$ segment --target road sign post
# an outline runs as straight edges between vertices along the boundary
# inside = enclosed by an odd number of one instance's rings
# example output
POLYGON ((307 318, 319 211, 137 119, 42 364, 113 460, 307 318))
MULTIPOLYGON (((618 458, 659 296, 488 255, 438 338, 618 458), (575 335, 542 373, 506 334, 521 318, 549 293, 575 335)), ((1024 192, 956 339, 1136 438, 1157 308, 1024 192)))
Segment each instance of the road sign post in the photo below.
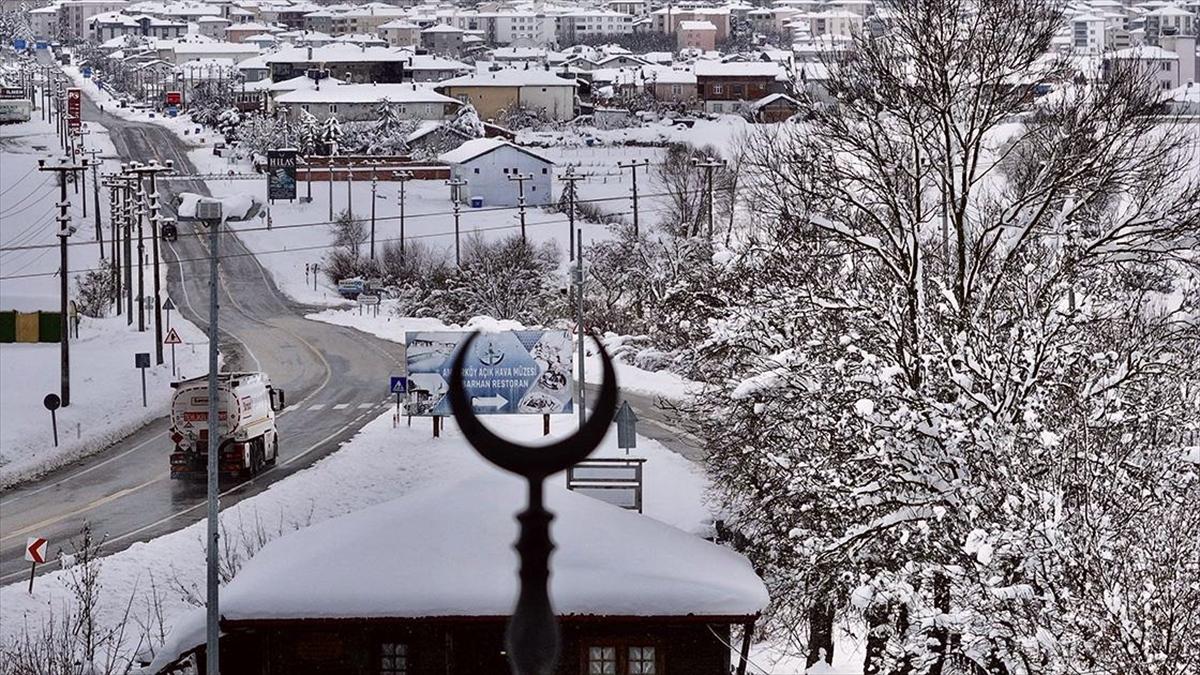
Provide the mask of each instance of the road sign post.
POLYGON ((175 346, 182 343, 182 341, 176 330, 170 327, 166 336, 164 339, 164 344, 170 345, 171 349, 172 372, 172 376, 175 376, 177 371, 176 366, 176 357, 175 346))
POLYGON ((617 425, 618 437, 618 447, 626 450, 627 455, 630 448, 636 448, 636 425, 638 418, 630 406, 627 401, 623 401, 615 416, 615 421, 617 425))
POLYGON ((46 554, 48 546, 48 540, 38 537, 31 537, 27 539, 27 545, 25 551, 25 560, 31 562, 31 569, 28 588, 29 594, 32 594, 33 584, 37 564, 46 562, 46 554))
POLYGON ((150 356, 148 352, 146 353, 135 353, 135 367, 141 371, 141 381, 142 389, 143 407, 147 407, 147 402, 146 381, 145 377, 146 370, 150 365, 150 356))
POLYGON ((52 427, 54 446, 58 447, 58 439, 56 417, 56 410, 60 407, 61 403, 60 397, 57 394, 51 393, 45 396, 43 400, 44 407, 50 412, 52 421, 52 427))

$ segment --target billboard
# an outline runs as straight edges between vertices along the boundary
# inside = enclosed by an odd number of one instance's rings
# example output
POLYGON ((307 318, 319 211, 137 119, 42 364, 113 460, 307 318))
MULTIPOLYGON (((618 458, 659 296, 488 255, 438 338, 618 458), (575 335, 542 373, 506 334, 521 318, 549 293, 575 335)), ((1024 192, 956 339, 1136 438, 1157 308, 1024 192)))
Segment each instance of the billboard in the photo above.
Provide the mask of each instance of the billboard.
POLYGON ((178 106, 182 105, 182 91, 167 91, 164 95, 164 103, 168 106, 178 106))
POLYGON ((268 185, 268 199, 273 200, 282 199, 293 200, 296 196, 296 181, 297 151, 293 149, 267 150, 268 185))
POLYGON ((76 132, 80 130, 81 126, 81 90, 77 88, 70 88, 66 90, 67 104, 67 120, 69 129, 76 132))
MULTIPOLYGON (((464 382, 476 412, 482 414, 541 414, 568 413, 573 411, 571 376, 573 350, 571 336, 565 331, 510 331, 480 335, 471 346, 463 370, 464 382)), ((448 416, 452 414, 449 400, 446 396, 453 361, 469 333, 442 331, 418 332, 406 332, 406 358, 408 370, 408 403, 411 414, 423 416, 448 416)))

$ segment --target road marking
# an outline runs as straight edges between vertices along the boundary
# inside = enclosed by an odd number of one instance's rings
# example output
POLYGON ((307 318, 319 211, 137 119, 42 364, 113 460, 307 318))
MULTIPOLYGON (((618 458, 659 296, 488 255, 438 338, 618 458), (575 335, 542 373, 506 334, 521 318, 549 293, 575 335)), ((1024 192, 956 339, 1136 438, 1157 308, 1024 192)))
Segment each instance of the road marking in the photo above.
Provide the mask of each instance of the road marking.
POLYGON ((368 403, 361 403, 356 407, 361 410, 373 408, 378 404, 368 403))
POLYGON ((139 485, 124 489, 104 497, 72 511, 44 520, 12 533, 0 539, 0 543, 6 542, 69 518, 99 507, 137 491, 159 481, 164 480, 164 476, 159 476, 139 485))
POLYGON ((310 406, 309 406, 308 410, 313 411, 317 411, 321 410, 325 408, 325 404, 314 404, 310 406))
POLYGON ((333 410, 343 410, 348 408, 351 405, 347 403, 342 403, 331 406, 333 410))
POLYGON ((137 450, 161 438, 167 438, 167 432, 157 434, 127 450, 106 459, 90 467, 83 469, 76 473, 62 478, 51 484, 36 489, 11 499, 3 500, 4 506, 10 506, 14 503, 58 486, 92 472, 137 450))

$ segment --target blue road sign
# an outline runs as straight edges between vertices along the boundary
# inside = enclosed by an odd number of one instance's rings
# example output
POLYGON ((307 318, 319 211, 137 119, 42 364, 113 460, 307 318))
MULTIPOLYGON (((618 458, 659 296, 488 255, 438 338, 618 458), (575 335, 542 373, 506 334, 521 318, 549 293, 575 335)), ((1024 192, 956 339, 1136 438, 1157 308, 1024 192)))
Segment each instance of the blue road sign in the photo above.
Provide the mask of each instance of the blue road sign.
POLYGON ((81 69, 81 73, 84 78, 91 78, 92 74, 92 68, 89 66, 83 66, 81 69))
MULTIPOLYGON (((568 413, 573 410, 571 379, 573 349, 570 335, 564 331, 511 331, 480 335, 472 345, 464 367, 464 382, 476 412, 482 414, 541 414, 568 413)), ((413 415, 451 415, 450 403, 446 396, 453 361, 468 333, 462 332, 408 332, 406 336, 409 406, 413 415)))
POLYGON ((22 51, 26 50, 27 46, 26 40, 18 38, 14 38, 12 42, 14 50, 18 51, 22 51))
POLYGON ((40 50, 44 50, 48 48, 48 43, 43 41, 38 41, 35 45, 36 49, 40 50))
POLYGON ((389 388, 391 393, 407 393, 407 378, 402 376, 391 376, 389 388))

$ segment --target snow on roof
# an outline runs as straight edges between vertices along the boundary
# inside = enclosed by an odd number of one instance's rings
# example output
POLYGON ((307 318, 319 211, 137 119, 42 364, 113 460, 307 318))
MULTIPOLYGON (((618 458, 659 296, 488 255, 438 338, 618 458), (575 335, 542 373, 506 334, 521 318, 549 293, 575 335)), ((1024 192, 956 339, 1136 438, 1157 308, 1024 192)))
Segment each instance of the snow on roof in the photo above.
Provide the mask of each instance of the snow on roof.
POLYGON ((413 29, 418 28, 418 26, 404 19, 394 19, 378 26, 381 29, 413 29))
POLYGON ((257 45, 242 43, 214 42, 203 43, 179 43, 174 46, 174 50, 177 55, 184 54, 199 53, 203 54, 224 52, 236 54, 238 53, 247 54, 256 54, 260 51, 257 45))
POLYGON ((361 62, 387 62, 404 61, 412 57, 412 52, 390 47, 361 47, 346 43, 337 43, 313 48, 310 55, 308 48, 297 47, 279 50, 267 57, 267 63, 310 63, 361 62))
POLYGON ((455 149, 442 154, 438 157, 439 161, 448 164, 461 164, 491 152, 499 148, 507 146, 547 163, 554 164, 551 160, 524 147, 518 146, 506 140, 499 138, 482 138, 469 141, 455 149))
POLYGON ((699 76, 722 77, 776 77, 782 74, 780 65, 772 62, 739 62, 725 63, 709 61, 698 61, 694 67, 695 74, 699 76))
POLYGON ((225 18, 217 16, 203 16, 195 20, 199 23, 231 23, 231 21, 225 18))
POLYGON ((464 30, 456 27, 445 24, 436 24, 423 30, 422 33, 461 33, 465 32, 464 30))
POLYGON ((1167 50, 1157 46, 1140 45, 1140 46, 1133 47, 1117 50, 1109 54, 1109 58, 1122 59, 1171 60, 1178 60, 1179 56, 1175 52, 1167 50))
MULTIPOLYGON (((299 76, 270 84, 269 89, 273 91, 289 92, 298 90, 315 89, 318 81, 311 78, 306 75, 299 76)), ((334 86, 342 84, 342 80, 331 77, 327 77, 320 80, 320 83, 324 86, 334 86)))
POLYGON ((783 102, 788 103, 799 108, 800 103, 793 98, 785 94, 779 93, 772 93, 754 102, 751 107, 756 110, 776 102, 783 102))
POLYGON ((716 26, 711 22, 706 20, 704 21, 687 20, 679 22, 679 28, 683 30, 690 30, 694 31, 699 30, 709 30, 716 31, 716 26))
MULTIPOLYGON (((298 530, 264 546, 221 591, 221 615, 226 622, 304 619, 459 617, 498 617, 510 615, 516 599, 518 558, 512 547, 519 530, 513 514, 526 502, 524 481, 495 471, 417 493, 298 530)), ((556 543, 549 588, 555 612, 560 617, 584 616, 747 617, 759 614, 770 600, 762 582, 742 555, 658 521, 567 490, 555 480, 545 484, 546 507, 555 513, 552 535, 556 543)), ((204 608, 195 608, 178 623, 149 668, 155 673, 204 642, 204 608)))
POLYGON ((414 103, 459 104, 457 100, 443 95, 426 86, 410 84, 343 84, 331 86, 325 85, 326 80, 319 89, 298 89, 277 97, 276 101, 281 104, 330 103, 375 103, 386 99, 395 103, 414 103))
POLYGON ((516 69, 503 69, 496 71, 463 76, 442 81, 438 86, 485 87, 556 86, 565 86, 576 87, 576 82, 572 79, 559 78, 555 73, 541 69, 520 70, 516 69))

